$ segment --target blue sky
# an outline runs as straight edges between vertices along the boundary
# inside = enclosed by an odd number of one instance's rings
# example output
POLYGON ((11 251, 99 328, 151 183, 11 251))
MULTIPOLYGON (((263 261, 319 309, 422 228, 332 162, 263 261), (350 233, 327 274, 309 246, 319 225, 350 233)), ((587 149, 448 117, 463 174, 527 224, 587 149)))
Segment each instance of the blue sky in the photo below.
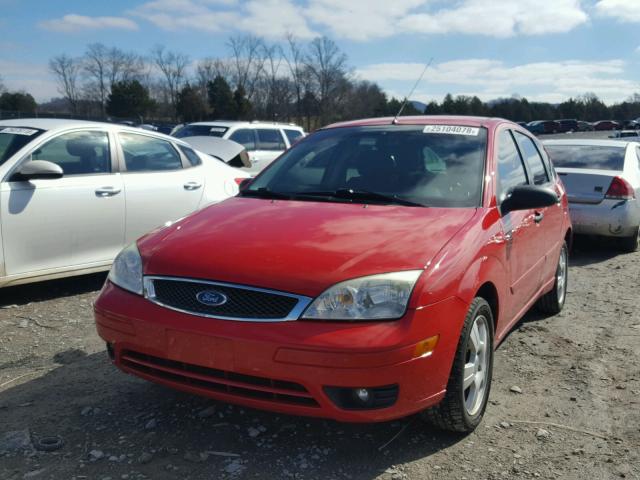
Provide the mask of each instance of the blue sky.
POLYGON ((391 95, 404 96, 430 57, 433 63, 412 98, 423 101, 440 100, 446 93, 476 95, 485 100, 517 94, 531 99, 556 102, 587 92, 594 92, 608 103, 622 101, 640 89, 640 0, 247 0, 112 0, 108 2, 80 0, 0 0, 0 75, 10 89, 25 89, 41 101, 57 95, 55 84, 47 69, 47 60, 58 53, 80 56, 88 43, 98 42, 145 54, 157 43, 188 54, 194 62, 205 57, 223 57, 227 56, 226 39, 231 35, 250 33, 278 43, 288 31, 304 42, 318 35, 330 36, 347 55, 357 77, 378 82, 391 95))

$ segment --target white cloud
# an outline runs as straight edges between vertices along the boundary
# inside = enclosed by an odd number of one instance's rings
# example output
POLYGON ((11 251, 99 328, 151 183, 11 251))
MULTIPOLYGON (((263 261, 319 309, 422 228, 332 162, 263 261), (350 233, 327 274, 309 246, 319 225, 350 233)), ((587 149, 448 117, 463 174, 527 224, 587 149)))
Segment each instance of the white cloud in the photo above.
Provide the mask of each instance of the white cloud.
MULTIPOLYGON (((572 97, 588 92, 594 92, 607 102, 618 102, 640 90, 640 84, 625 77, 625 62, 617 59, 604 61, 577 61, 540 62, 509 66, 500 60, 484 59, 467 59, 440 63, 427 70, 420 88, 414 98, 420 100, 440 99, 444 93, 477 95, 485 100, 501 97, 509 97, 512 93, 517 92, 531 99, 544 99, 549 102, 572 97)), ((394 91, 398 90, 397 83, 402 82, 410 86, 419 76, 425 65, 414 63, 385 63, 369 65, 358 69, 356 73, 361 78, 378 82, 382 85, 394 85, 394 91)))
POLYGON ((231 30, 242 30, 259 36, 270 37, 281 37, 290 32, 301 38, 310 38, 318 34, 310 29, 300 9, 289 0, 254 0, 242 2, 238 4, 232 0, 154 0, 141 5, 127 13, 148 21, 160 28, 173 31, 187 29, 194 29, 206 32, 214 33, 231 30))
POLYGON ((599 0, 595 7, 596 12, 602 16, 611 17, 623 22, 627 22, 631 23, 640 22, 640 2, 637 0, 599 0))
POLYGON ((43 28, 54 31, 68 33, 86 30, 105 29, 137 30, 139 26, 132 20, 127 18, 106 16, 93 17, 74 14, 69 14, 60 18, 43 21, 39 25, 43 28))
POLYGON ((338 36, 351 39, 364 41, 372 38, 383 38, 402 33, 442 34, 451 33, 472 34, 497 37, 508 37, 520 34, 525 35, 537 35, 566 32, 588 21, 588 16, 580 5, 580 0, 558 0, 550 1, 530 0, 461 0, 438 9, 435 2, 421 0, 353 0, 349 2, 338 0, 316 0, 307 10, 308 20, 325 26, 338 36))
POLYGON ((207 32, 238 30, 274 38, 281 37, 290 32, 301 38, 309 38, 318 34, 312 26, 326 30, 335 37, 363 41, 406 33, 413 34, 439 34, 456 33, 500 37, 509 37, 517 35, 538 35, 567 32, 589 20, 579 0, 459 0, 447 3, 433 0, 317 0, 302 2, 291 0, 250 0, 242 2, 231 0, 150 0, 126 13, 146 20, 165 30, 195 29, 207 32))

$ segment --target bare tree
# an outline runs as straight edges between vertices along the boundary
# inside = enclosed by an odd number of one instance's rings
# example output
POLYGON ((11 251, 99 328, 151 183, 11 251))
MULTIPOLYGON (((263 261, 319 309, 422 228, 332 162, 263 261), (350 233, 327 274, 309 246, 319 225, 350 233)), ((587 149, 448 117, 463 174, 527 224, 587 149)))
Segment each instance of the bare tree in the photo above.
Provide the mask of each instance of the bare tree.
POLYGON ((91 98, 95 99, 100 104, 102 116, 106 114, 105 107, 107 98, 113 85, 118 82, 139 79, 144 69, 144 63, 140 56, 134 53, 127 53, 115 47, 109 48, 100 43, 88 44, 83 60, 83 65, 87 80, 85 88, 91 98))
POLYGON ((189 63, 189 57, 184 54, 166 50, 164 46, 158 45, 152 49, 152 60, 161 73, 164 87, 166 89, 168 102, 172 110, 174 119, 176 116, 176 105, 178 93, 181 89, 186 79, 186 69, 189 63))
POLYGON ((262 74, 265 61, 264 54, 264 44, 261 38, 249 35, 230 37, 228 43, 231 53, 232 76, 235 87, 242 87, 250 100, 252 99, 258 82, 262 74))
POLYGON ((293 87, 295 99, 296 116, 300 119, 303 117, 302 106, 305 89, 309 88, 309 77, 305 62, 304 53, 297 40, 293 34, 289 33, 286 35, 287 45, 287 52, 283 53, 284 59, 287 64, 293 87))
POLYGON ((3 79, 1 75, 0 77, 0 94, 4 93, 6 91, 6 87, 3 81, 3 79))
POLYGON ((49 63, 49 68, 51 72, 55 77, 58 85, 58 90, 65 98, 71 107, 72 113, 77 114, 80 98, 80 91, 79 80, 81 68, 81 62, 65 54, 61 54, 51 59, 49 63))
POLYGON ((332 104, 339 102, 339 97, 343 93, 341 88, 345 85, 344 80, 346 76, 346 64, 347 58, 345 54, 341 52, 335 43, 326 36, 315 38, 309 45, 309 51, 306 57, 306 66, 314 82, 319 106, 320 121, 323 125, 326 120, 332 104))
POLYGON ((107 77, 107 64, 108 48, 104 45, 100 43, 88 44, 83 61, 83 67, 87 77, 87 84, 85 88, 89 96, 99 102, 102 115, 105 116, 105 104, 110 88, 107 77))

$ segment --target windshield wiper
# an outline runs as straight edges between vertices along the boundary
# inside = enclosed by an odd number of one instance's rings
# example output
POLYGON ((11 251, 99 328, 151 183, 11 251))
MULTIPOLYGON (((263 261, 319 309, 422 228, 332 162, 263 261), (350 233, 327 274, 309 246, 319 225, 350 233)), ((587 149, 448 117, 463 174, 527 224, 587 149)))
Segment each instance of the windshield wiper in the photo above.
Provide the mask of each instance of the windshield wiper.
POLYGON ((295 196, 313 196, 330 197, 343 199, 360 200, 364 201, 368 200, 385 202, 391 204, 416 207, 426 207, 426 205, 403 198, 396 195, 390 195, 364 190, 343 188, 332 191, 309 191, 297 192, 295 196))
POLYGON ((240 196, 252 197, 269 199, 273 199, 290 200, 292 197, 292 195, 286 193, 274 191, 269 189, 265 187, 262 187, 254 190, 250 189, 243 190, 240 192, 240 196))

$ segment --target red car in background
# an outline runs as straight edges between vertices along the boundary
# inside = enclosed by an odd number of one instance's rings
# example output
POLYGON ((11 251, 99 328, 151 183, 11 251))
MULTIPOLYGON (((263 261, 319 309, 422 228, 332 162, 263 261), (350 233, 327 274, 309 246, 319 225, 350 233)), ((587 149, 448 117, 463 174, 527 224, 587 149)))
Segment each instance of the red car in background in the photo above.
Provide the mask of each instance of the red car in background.
POLYGON ((621 124, 615 121, 605 120, 601 121, 598 121, 593 123, 593 127, 595 131, 604 131, 617 130, 622 128, 621 124))
POLYGON ((467 117, 421 117, 367 119, 325 127, 296 144, 250 183, 240 195, 200 211, 144 237, 121 252, 95 305, 96 326, 115 365, 128 373, 181 390, 255 408, 355 422, 385 421, 418 412, 443 429, 471 431, 481 422, 490 390, 494 348, 533 304, 552 315, 563 308, 567 287, 568 244, 572 235, 565 192, 542 147, 526 129, 505 120, 467 117))

